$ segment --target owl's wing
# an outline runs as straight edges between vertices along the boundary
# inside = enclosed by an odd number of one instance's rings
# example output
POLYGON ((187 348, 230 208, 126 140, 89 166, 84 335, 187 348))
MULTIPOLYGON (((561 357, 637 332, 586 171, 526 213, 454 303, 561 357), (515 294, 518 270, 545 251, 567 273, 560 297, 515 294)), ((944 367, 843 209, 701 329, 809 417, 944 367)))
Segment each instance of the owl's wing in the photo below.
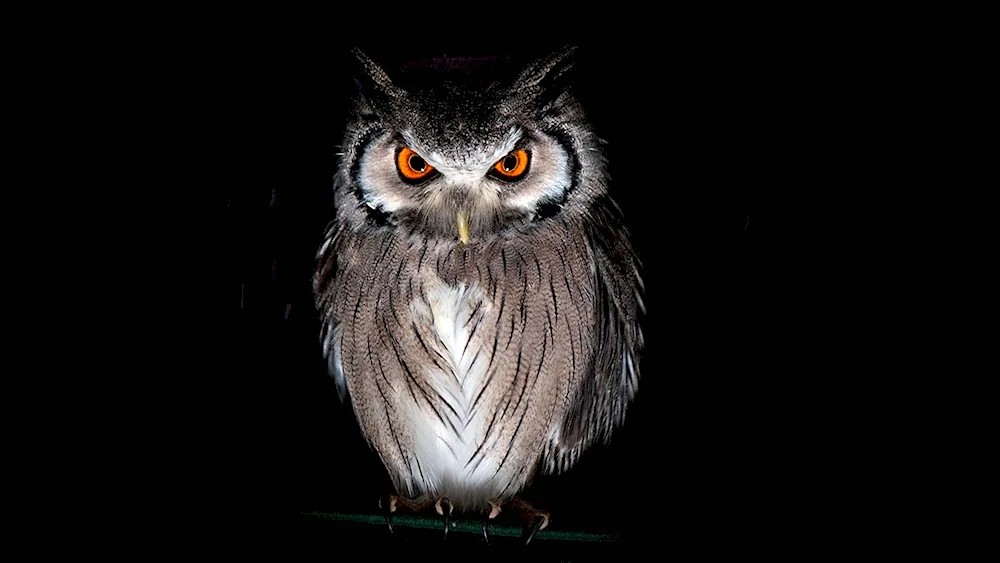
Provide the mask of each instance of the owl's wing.
POLYGON ((569 406, 558 430, 544 450, 542 462, 545 473, 556 473, 566 470, 575 463, 581 452, 598 439, 607 441, 613 429, 622 423, 627 406, 635 394, 639 376, 638 354, 644 343, 638 319, 644 311, 639 263, 630 245, 619 206, 610 198, 606 196, 592 208, 592 219, 585 228, 588 251, 594 264, 593 353, 582 374, 581 388, 569 406))
POLYGON ((329 372, 334 379, 341 402, 345 399, 348 391, 342 367, 340 348, 341 339, 339 333, 342 329, 333 321, 333 304, 335 300, 334 290, 335 288, 334 279, 337 269, 336 261, 344 227, 340 222, 334 221, 327 228, 323 243, 316 256, 317 266, 313 280, 313 286, 316 303, 321 319, 321 333, 320 338, 323 348, 323 355, 327 359, 329 372))

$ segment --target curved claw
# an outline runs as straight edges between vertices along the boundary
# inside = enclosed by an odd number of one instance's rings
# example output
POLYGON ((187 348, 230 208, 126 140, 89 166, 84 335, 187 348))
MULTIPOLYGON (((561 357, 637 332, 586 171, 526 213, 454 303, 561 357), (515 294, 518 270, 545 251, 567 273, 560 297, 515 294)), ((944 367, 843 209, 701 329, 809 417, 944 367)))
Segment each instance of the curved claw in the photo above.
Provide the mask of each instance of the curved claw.
POLYGON ((534 519, 533 524, 530 530, 527 534, 524 545, 527 546, 539 531, 546 525, 547 521, 544 516, 536 516, 534 519))
POLYGON ((384 495, 379 498, 379 506, 383 513, 390 534, 395 536, 395 534, 392 522, 392 514, 395 509, 395 500, 392 495, 384 495))
POLYGON ((483 535, 486 545, 490 544, 488 527, 489 521, 495 518, 500 514, 502 501, 498 499, 492 499, 487 501, 487 505, 489 506, 489 512, 483 517, 482 527, 483 535))
POLYGON ((435 504, 436 511, 443 517, 444 525, 444 539, 446 540, 448 535, 450 522, 450 515, 453 510, 453 506, 448 499, 441 497, 435 504))

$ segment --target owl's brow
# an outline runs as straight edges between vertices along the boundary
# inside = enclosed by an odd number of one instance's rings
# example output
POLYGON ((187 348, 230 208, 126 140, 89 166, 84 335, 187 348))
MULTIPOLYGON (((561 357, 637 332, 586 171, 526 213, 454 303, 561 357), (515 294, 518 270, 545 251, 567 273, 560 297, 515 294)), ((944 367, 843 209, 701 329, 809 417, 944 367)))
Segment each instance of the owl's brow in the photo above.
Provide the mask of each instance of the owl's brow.
MULTIPOLYGON (((483 163, 484 168, 491 166, 497 161, 515 149, 522 148, 529 140, 529 135, 520 127, 515 125, 510 128, 504 138, 493 148, 493 153, 486 158, 483 163)), ((401 143, 413 150, 432 165, 438 168, 451 168, 446 157, 439 152, 426 149, 410 130, 403 130, 395 133, 393 137, 394 142, 401 143)))

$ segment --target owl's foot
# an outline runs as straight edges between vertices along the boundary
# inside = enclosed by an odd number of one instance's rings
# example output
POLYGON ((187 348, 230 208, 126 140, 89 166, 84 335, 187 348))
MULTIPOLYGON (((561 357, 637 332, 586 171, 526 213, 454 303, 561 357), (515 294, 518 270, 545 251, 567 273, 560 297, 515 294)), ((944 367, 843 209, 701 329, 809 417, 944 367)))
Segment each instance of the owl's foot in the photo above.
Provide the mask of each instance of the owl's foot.
POLYGON ((490 544, 488 528, 489 521, 496 518, 501 513, 501 501, 497 499, 492 499, 486 502, 489 505, 490 509, 486 516, 483 518, 482 527, 483 536, 486 544, 490 544))
POLYGON ((454 509, 454 507, 448 499, 444 497, 440 497, 435 503, 435 509, 437 513, 443 517, 444 527, 444 539, 447 539, 449 529, 450 517, 454 509))
POLYGON ((548 526, 550 518, 549 512, 537 509, 527 502, 515 497, 508 500, 506 504, 518 513, 525 525, 523 536, 525 545, 529 544, 538 532, 544 529, 548 526))
MULTIPOLYGON (((522 536, 525 545, 529 544, 538 532, 547 528, 550 520, 550 512, 537 509, 527 502, 515 497, 505 501, 494 499, 487 501, 488 509, 482 521, 482 531, 485 543, 490 545, 489 522, 497 518, 504 508, 511 510, 525 524, 522 536)), ((433 506, 438 515, 443 519, 444 540, 449 534, 454 506, 447 497, 425 494, 413 499, 408 499, 392 494, 380 497, 379 504, 390 533, 395 535, 392 519, 392 515, 400 510, 416 513, 423 512, 433 506)))
POLYGON ((435 499, 432 495, 426 494, 420 496, 414 499, 406 499, 397 495, 388 494, 380 497, 379 504, 387 524, 390 534, 395 534, 392 523, 392 514, 401 509, 416 513, 426 510, 432 504, 435 499))
POLYGON ((392 523, 392 514, 395 510, 395 504, 398 498, 393 495, 387 495, 389 494, 380 496, 378 503, 387 525, 390 535, 395 535, 392 523))

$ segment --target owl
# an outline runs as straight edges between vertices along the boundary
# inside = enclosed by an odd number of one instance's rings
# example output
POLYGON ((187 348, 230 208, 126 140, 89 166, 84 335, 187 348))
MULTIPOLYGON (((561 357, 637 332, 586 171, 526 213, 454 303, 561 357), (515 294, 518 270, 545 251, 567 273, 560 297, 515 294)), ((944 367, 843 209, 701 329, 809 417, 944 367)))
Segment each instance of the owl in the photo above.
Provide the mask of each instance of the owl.
POLYGON ((334 181, 335 216, 319 249, 313 284, 322 327, 320 339, 341 399, 349 398, 363 434, 385 466, 397 491, 382 502, 384 511, 434 509, 447 520, 453 511, 484 514, 484 523, 509 507, 523 517, 532 534, 548 525, 549 515, 517 497, 539 471, 549 474, 567 471, 593 443, 607 441, 636 393, 643 336, 638 323, 643 310, 641 274, 620 209, 612 199, 601 144, 572 92, 572 47, 528 64, 515 78, 477 86, 440 72, 440 80, 409 88, 398 85, 366 55, 355 49, 361 74, 334 181))

